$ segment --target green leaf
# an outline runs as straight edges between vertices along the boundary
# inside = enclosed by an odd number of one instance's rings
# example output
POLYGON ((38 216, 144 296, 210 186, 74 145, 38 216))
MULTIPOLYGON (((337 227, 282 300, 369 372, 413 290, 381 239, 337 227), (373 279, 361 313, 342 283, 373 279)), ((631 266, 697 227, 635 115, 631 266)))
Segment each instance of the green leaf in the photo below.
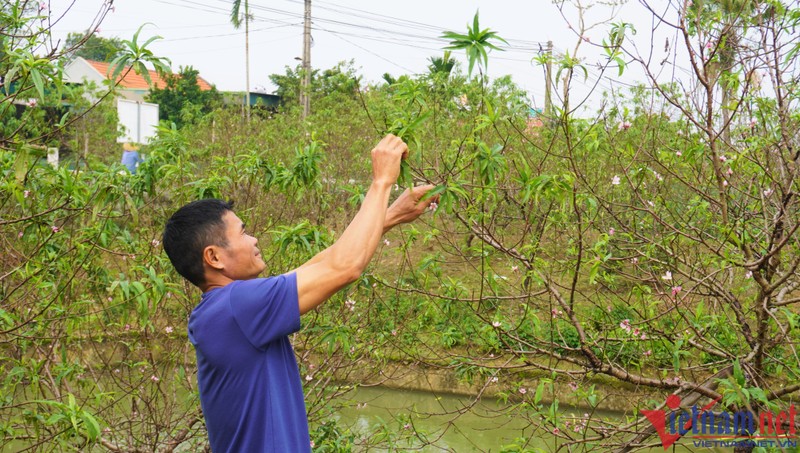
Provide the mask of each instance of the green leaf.
POLYGON ((98 422, 93 415, 86 411, 81 411, 81 419, 86 429, 86 434, 90 441, 95 441, 99 436, 101 432, 100 426, 98 422))
POLYGON ((44 83, 42 77, 40 73, 37 69, 30 69, 30 75, 36 89, 39 99, 44 99, 45 95, 44 90, 44 83))
POLYGON ((743 371, 740 363, 738 359, 734 361, 733 374, 735 381, 739 386, 743 386, 745 383, 745 379, 743 371))
POLYGON ((26 148, 22 148, 17 151, 16 158, 14 164, 14 172, 15 178, 18 183, 22 184, 25 180, 28 171, 29 159, 29 155, 26 148))
POLYGON ((541 380, 538 385, 535 392, 534 397, 534 403, 537 404, 541 402, 543 395, 545 385, 545 381, 541 380))
POLYGON ((151 37, 140 46, 143 48, 144 48, 156 40, 160 39, 164 39, 159 35, 156 35, 151 37))
POLYGON ((621 58, 618 57, 613 60, 617 63, 619 69, 618 74, 619 76, 623 75, 624 70, 626 65, 625 61, 621 58))
POLYGON ((749 389, 749 391, 750 395, 758 401, 766 405, 770 404, 769 403, 769 400, 766 394, 762 389, 754 387, 753 387, 749 389))
POLYGON ((413 176, 410 165, 407 159, 401 160, 400 171, 399 179, 400 183, 403 187, 410 188, 414 187, 414 183, 413 176))
POLYGON ((683 341, 681 338, 680 340, 676 341, 673 352, 673 370, 677 373, 680 368, 681 348, 683 341))
POLYGON ((61 413, 55 413, 51 415, 50 416, 46 421, 46 424, 51 425, 53 425, 60 422, 65 419, 67 419, 65 415, 61 413))
POLYGON ((423 201, 441 194, 442 193, 447 190, 447 186, 443 184, 440 184, 435 187, 429 191, 422 197, 421 201, 423 201))
POLYGON ((66 111, 61 117, 58 123, 57 122, 57 127, 60 128, 64 127, 67 121, 71 116, 72 111, 66 111))
POLYGON ((11 93, 10 89, 16 75, 19 70, 19 66, 12 66, 10 70, 6 73, 5 82, 3 86, 3 90, 6 96, 10 95, 11 93))
POLYGON ((122 71, 126 68, 128 63, 130 59, 130 56, 126 54, 123 54, 114 59, 109 65, 109 69, 107 75, 112 83, 116 83, 122 71))
MULTIPOLYGON (((242 2, 241 0, 234 0, 232 6, 230 20, 233 25, 237 30, 241 25, 240 10, 242 2)), ((249 0, 245 0, 246 3, 249 0)), ((244 7, 247 9, 247 6, 244 7)))

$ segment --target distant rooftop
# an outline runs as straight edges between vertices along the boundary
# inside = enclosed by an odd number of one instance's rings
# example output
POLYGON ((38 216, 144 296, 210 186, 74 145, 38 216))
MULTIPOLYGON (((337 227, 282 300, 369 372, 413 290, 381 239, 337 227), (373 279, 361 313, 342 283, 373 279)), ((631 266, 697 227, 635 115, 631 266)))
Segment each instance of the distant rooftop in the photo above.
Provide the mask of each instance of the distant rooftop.
MULTIPOLYGON (((150 87, 144 77, 132 70, 128 71, 129 67, 122 71, 120 75, 127 73, 119 82, 119 86, 126 89, 137 90, 149 90, 150 87)), ((85 61, 105 78, 110 78, 110 64, 105 62, 101 62, 90 60, 85 61)), ((155 70, 149 70, 149 75, 155 87, 160 89, 166 87, 166 82, 155 70)), ((205 80, 198 76, 197 81, 200 89, 205 91, 212 89, 211 85, 205 80)))

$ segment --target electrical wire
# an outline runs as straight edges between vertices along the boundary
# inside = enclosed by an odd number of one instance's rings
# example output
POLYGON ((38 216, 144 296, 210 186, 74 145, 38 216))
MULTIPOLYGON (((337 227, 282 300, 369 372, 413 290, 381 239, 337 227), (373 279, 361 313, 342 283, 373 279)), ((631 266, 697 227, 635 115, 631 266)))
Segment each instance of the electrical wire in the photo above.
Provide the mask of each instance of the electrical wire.
MULTIPOLYGON (((167 39, 163 39, 164 42, 172 42, 189 40, 193 40, 215 38, 229 36, 244 35, 246 32, 244 30, 230 33, 211 35, 206 35, 167 39)), ((285 27, 290 26, 297 25, 299 24, 287 24, 283 25, 275 25, 275 26, 259 28, 250 30, 250 33, 261 31, 271 30, 285 27)))
POLYGON ((320 30, 325 31, 338 38, 368 53, 393 65, 410 73, 414 73, 414 71, 382 56, 363 47, 341 36, 337 33, 333 32, 329 30, 322 29, 320 30))
MULTIPOLYGON (((349 21, 321 15, 314 15, 313 23, 328 25, 327 31, 335 31, 343 34, 343 30, 332 30, 330 25, 389 34, 384 40, 390 39, 397 40, 399 36, 439 44, 446 44, 447 40, 443 39, 440 35, 444 27, 416 22, 334 4, 335 7, 324 6, 326 2, 315 7, 351 17, 360 17, 373 21, 402 27, 402 30, 388 28, 361 23, 356 23, 349 21), (437 35, 407 32, 407 27, 436 34, 437 35)), ((269 13, 293 19, 303 19, 303 13, 277 8, 258 5, 249 5, 250 13, 254 20, 285 24, 288 22, 277 19, 264 17, 257 12, 269 13)), ((229 16, 229 0, 210 0, 226 5, 223 7, 196 0, 174 0, 184 4, 175 3, 164 0, 155 0, 162 3, 193 8, 222 15, 229 16)), ((513 39, 506 39, 509 44, 503 48, 510 51, 535 52, 545 45, 545 42, 513 39)), ((290 0, 290 3, 303 4, 298 0, 290 0)), ((363 36, 367 39, 379 40, 379 37, 369 37, 363 36)), ((358 37, 355 33, 350 32, 350 36, 358 37)))
MULTIPOLYGON (((315 10, 323 12, 314 15, 312 19, 312 30, 327 33, 367 53, 410 73, 414 71, 368 48, 368 46, 357 41, 388 44, 430 52, 438 53, 451 42, 441 36, 445 27, 401 18, 346 6, 325 0, 315 0, 315 10)), ((285 6, 275 1, 269 6, 254 4, 247 5, 251 22, 276 24, 271 27, 258 27, 250 30, 251 33, 286 27, 302 27, 303 14, 300 10, 294 11, 289 8, 294 5, 302 5, 304 0, 284 0, 285 6)), ((500 47, 506 52, 494 52, 491 59, 503 62, 517 62, 530 63, 534 55, 540 53, 547 44, 543 41, 506 38, 508 44, 500 47)), ((155 0, 160 3, 209 13, 228 18, 230 17, 231 0, 155 0)), ((166 39, 164 41, 179 41, 241 35, 244 31, 238 30, 237 32, 166 39)), ((563 51, 557 48, 552 48, 555 55, 563 51)))

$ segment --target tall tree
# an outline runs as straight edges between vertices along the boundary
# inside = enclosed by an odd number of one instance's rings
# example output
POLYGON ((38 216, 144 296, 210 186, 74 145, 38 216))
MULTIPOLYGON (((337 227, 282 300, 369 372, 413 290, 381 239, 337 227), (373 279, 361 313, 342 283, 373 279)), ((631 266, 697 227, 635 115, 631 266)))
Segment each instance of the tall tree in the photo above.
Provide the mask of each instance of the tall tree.
POLYGON ((735 98, 735 92, 740 81, 739 77, 744 69, 739 62, 739 54, 741 50, 741 41, 748 28, 753 22, 754 13, 757 9, 757 3, 753 0, 717 0, 690 3, 688 14, 695 21, 715 24, 712 28, 693 27, 689 30, 706 42, 706 48, 700 47, 701 52, 705 52, 707 61, 706 72, 710 82, 719 87, 721 94, 721 136, 726 146, 731 144, 730 130, 731 114, 735 106, 731 105, 731 100, 735 98), (710 18, 716 18, 712 23, 710 18))
MULTIPOLYGON (((352 61, 343 61, 328 69, 323 70, 313 69, 310 73, 310 85, 308 93, 312 100, 317 100, 335 93, 340 93, 346 96, 355 97, 360 81, 358 77, 352 61)), ((295 68, 285 67, 285 74, 271 74, 269 77, 273 84, 277 86, 275 92, 281 99, 282 104, 297 104, 300 99, 302 79, 304 75, 302 66, 298 64, 295 68)))
POLYGON ((449 76, 451 72, 455 65, 456 61, 451 55, 451 51, 447 50, 442 57, 430 57, 429 60, 431 64, 428 67, 430 74, 444 74, 449 76))
POLYGON ((89 60, 106 62, 110 62, 120 54, 124 48, 124 43, 122 39, 114 37, 110 38, 101 37, 96 34, 92 34, 87 37, 84 33, 73 32, 68 34, 65 43, 65 49, 69 58, 73 58, 79 56, 89 60))
MULTIPOLYGON (((244 100, 247 120, 249 121, 250 117, 250 95, 249 90, 250 86, 249 71, 249 4, 248 0, 244 0, 244 14, 243 14, 245 25, 245 39, 246 61, 246 87, 245 98, 244 100)), ((233 0, 231 16, 231 22, 237 30, 241 25, 241 18, 240 11, 242 3, 242 0, 233 0)))
POLYGON ((165 76, 166 84, 163 88, 152 88, 148 100, 159 105, 159 119, 175 123, 179 127, 193 123, 198 119, 213 110, 221 101, 221 95, 213 86, 211 90, 202 90, 198 83, 198 71, 192 67, 180 67, 179 73, 165 76))

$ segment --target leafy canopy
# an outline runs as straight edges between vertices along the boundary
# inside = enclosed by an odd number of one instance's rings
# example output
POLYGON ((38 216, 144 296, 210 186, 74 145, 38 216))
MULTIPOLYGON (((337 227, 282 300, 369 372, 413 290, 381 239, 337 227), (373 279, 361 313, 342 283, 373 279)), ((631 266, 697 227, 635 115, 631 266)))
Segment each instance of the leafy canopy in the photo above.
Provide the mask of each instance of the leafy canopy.
POLYGON ((465 50, 469 64, 468 69, 468 75, 471 76, 474 66, 476 62, 485 69, 488 64, 488 50, 503 50, 491 42, 494 41, 500 41, 506 44, 509 44, 495 32, 488 29, 481 30, 479 24, 479 12, 475 13, 472 26, 467 25, 467 34, 462 34, 450 31, 444 32, 441 37, 451 40, 449 46, 444 48, 450 50, 465 50))
POLYGON ((153 65, 156 71, 160 74, 170 73, 169 59, 161 57, 157 57, 147 46, 155 40, 161 39, 161 36, 155 36, 151 37, 141 44, 138 41, 139 35, 146 24, 142 24, 136 31, 131 40, 127 40, 123 41, 124 47, 122 51, 110 64, 111 80, 115 81, 119 80, 120 75, 123 71, 127 72, 133 70, 144 78, 148 84, 152 84, 148 69, 145 63, 149 63, 153 65))
POLYGON ((150 102, 159 104, 159 119, 175 123, 179 127, 194 122, 214 110, 221 103, 221 95, 213 86, 211 90, 202 90, 198 82, 199 71, 189 66, 180 68, 179 73, 165 76, 166 85, 162 88, 153 87, 148 98, 150 102))
POLYGON ((89 60, 104 62, 111 62, 122 52, 125 47, 125 43, 122 39, 115 37, 107 38, 101 37, 96 34, 92 34, 88 36, 82 33, 73 32, 68 34, 65 43, 65 50, 76 49, 68 53, 68 57, 82 57, 89 60))

